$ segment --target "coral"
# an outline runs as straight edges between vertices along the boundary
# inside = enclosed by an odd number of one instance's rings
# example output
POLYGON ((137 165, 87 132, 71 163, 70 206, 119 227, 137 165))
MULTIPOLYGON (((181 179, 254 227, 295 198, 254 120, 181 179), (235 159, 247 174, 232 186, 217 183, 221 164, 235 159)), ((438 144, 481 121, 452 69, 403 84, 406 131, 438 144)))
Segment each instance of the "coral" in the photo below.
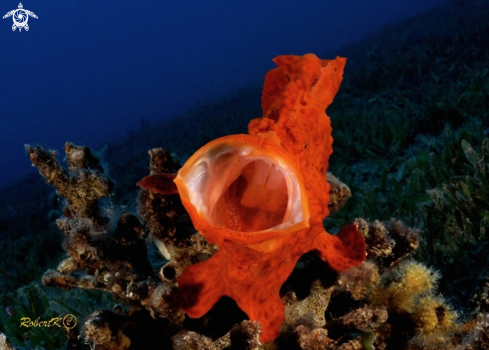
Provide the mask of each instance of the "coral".
POLYGON ((350 292, 353 299, 358 300, 364 299, 367 295, 368 291, 372 290, 380 281, 380 277, 377 266, 373 263, 369 261, 366 261, 361 264, 340 273, 337 283, 337 290, 344 290, 350 292))
POLYGON ((226 335, 213 341, 209 338, 192 331, 181 331, 173 337, 173 350, 184 350, 191 349, 202 350, 200 349, 217 350, 231 349, 240 350, 264 350, 259 338, 261 331, 260 322, 245 320, 240 323, 235 325, 226 335))
MULTIPOLYGON (((208 244, 200 235, 196 234, 184 208, 181 203, 178 194, 164 194, 160 192, 143 188, 140 192, 138 200, 139 204, 139 213, 148 227, 158 248, 162 254, 169 262, 160 269, 160 277, 166 282, 176 282, 176 278, 180 275, 185 267, 207 259, 217 251, 217 246, 208 244)), ((164 149, 158 148, 149 151, 150 159, 150 177, 175 172, 179 167, 164 149)))
POLYGON ((365 227, 364 232, 364 236, 366 236, 367 252, 367 257, 370 258, 376 257, 380 258, 382 257, 386 257, 392 254, 395 243, 393 239, 388 236, 387 230, 383 224, 382 224, 377 220, 371 224, 367 226, 367 222, 360 222, 359 226, 365 227))
MULTIPOLYGON (((102 197, 110 195, 110 183, 100 163, 89 149, 67 144, 69 170, 65 170, 50 153, 39 147, 27 147, 29 156, 52 184, 61 188, 57 192, 67 196, 62 216, 56 223, 65 236, 64 247, 69 256, 59 263, 57 270, 48 270, 43 277, 44 285, 65 289, 78 288, 107 291, 130 308, 117 307, 114 311, 104 310, 96 311, 85 320, 80 331, 76 328, 66 333, 72 348, 80 346, 82 338, 99 350, 147 348, 157 335, 162 346, 185 349, 263 349, 262 324, 255 320, 238 321, 220 334, 205 331, 205 324, 220 316, 205 315, 200 322, 203 326, 193 327, 179 307, 189 302, 181 299, 186 287, 179 274, 191 267, 210 262, 226 251, 232 266, 246 266, 240 254, 233 254, 234 248, 224 241, 219 250, 195 232, 178 196, 170 191, 164 194, 150 189, 141 189, 138 212, 143 221, 129 212, 118 212, 102 197), (162 254, 170 259, 157 272, 148 261, 147 245, 153 239, 162 254), (92 193, 86 182, 109 185, 97 186, 92 193)), ((269 345, 281 348, 345 350, 367 348, 389 349, 399 340, 412 347, 438 347, 442 338, 446 344, 454 344, 453 335, 457 332, 456 313, 440 298, 426 292, 435 290, 437 274, 412 260, 399 262, 414 250, 418 243, 417 232, 394 220, 387 223, 358 219, 338 233, 346 240, 350 230, 365 237, 370 260, 341 272, 334 272, 322 259, 310 276, 310 292, 299 299, 294 291, 297 286, 292 280, 279 305, 286 309, 279 339, 269 345), (326 322, 327 314, 334 315, 326 322)), ((163 149, 155 149, 150 152, 150 176, 172 173, 177 166, 163 149)), ((332 180, 334 191, 346 200, 348 191, 339 181, 332 180)), ((472 326, 463 332, 464 336, 473 339, 472 326)), ((305 258, 305 268, 313 262, 305 258)), ((258 257, 265 252, 254 251, 258 257)), ((250 285, 249 291, 258 290, 250 285)))
POLYGON ((253 321, 245 320, 237 325, 233 327, 230 333, 231 344, 233 349, 240 350, 259 350, 263 348, 261 343, 259 339, 259 335, 261 334, 261 324, 257 321, 253 321))
POLYGON ((395 242, 393 249, 393 253, 390 257, 383 259, 381 265, 385 268, 395 267, 400 261, 415 251, 419 245, 419 229, 413 229, 404 225, 400 220, 392 219, 386 224, 386 229, 389 235, 395 242))
POLYGON ((355 223, 366 240, 367 250, 367 258, 370 259, 376 258, 380 273, 384 272, 388 269, 393 267, 403 259, 417 249, 419 244, 419 237, 418 239, 419 230, 415 230, 407 227, 399 220, 392 219, 387 223, 382 223, 377 220, 370 224, 362 219, 357 219, 355 223))
POLYGON ((459 327, 457 320, 458 315, 445 301, 442 297, 435 296, 436 288, 440 275, 422 264, 411 260, 401 262, 395 269, 385 273, 379 286, 371 291, 369 298, 373 305, 384 306, 390 314, 386 324, 379 329, 381 333, 380 339, 389 343, 395 342, 399 343, 405 343, 412 337, 411 344, 420 346, 427 349, 452 343, 455 330, 459 327), (404 325, 404 330, 400 332, 400 324, 404 325))
POLYGON ((483 350, 489 348, 489 317, 486 317, 486 319, 478 322, 474 328, 474 330, 468 337, 467 341, 462 345, 455 350, 483 350))
POLYGON ((173 337, 173 349, 176 350, 217 350, 213 343, 212 340, 195 332, 184 332, 179 333, 173 337))
MULTIPOLYGON (((193 318, 201 317, 224 295, 232 297, 251 320, 259 320, 263 328, 261 340, 266 343, 276 338, 284 317, 284 307, 279 296, 279 290, 302 254, 314 250, 336 270, 342 271, 365 260, 364 241, 354 224, 346 225, 336 237, 324 231, 322 221, 329 213, 329 186, 325 175, 332 150, 331 125, 324 111, 332 101, 341 82, 345 59, 321 60, 311 54, 301 56, 279 56, 273 60, 279 66, 266 75, 262 98, 263 117, 252 120, 248 127, 249 135, 231 135, 214 140, 197 151, 179 171, 175 181, 183 203, 196 227, 209 243, 218 245, 221 249, 208 260, 186 267, 178 279, 183 311, 193 318)), ((140 181, 140 185, 160 193, 173 193, 167 176, 152 175, 140 181)))
POLYGON ((488 278, 480 290, 478 294, 475 295, 472 301, 476 308, 479 312, 489 312, 489 278, 488 278))
POLYGON ((326 288, 321 284, 320 279, 313 282, 311 288, 310 295, 299 302, 293 292, 287 296, 286 301, 285 315, 286 321, 282 326, 284 329, 292 327, 302 323, 306 323, 309 326, 314 328, 323 327, 326 323, 324 315, 329 303, 332 291, 333 291, 334 287, 326 288))
POLYGON ((369 297, 373 304, 379 306, 385 306, 389 309, 401 312, 413 312, 416 305, 417 298, 423 294, 431 293, 435 288, 437 281, 440 276, 434 271, 429 269, 422 264, 411 260, 404 262, 397 268, 384 275, 381 283, 378 288, 374 289, 369 297))
POLYGON ((85 147, 77 147, 70 143, 66 143, 64 150, 66 154, 70 174, 58 164, 56 160, 56 152, 46 152, 39 147, 32 147, 26 144, 26 150, 29 158, 33 165, 37 167, 42 176, 46 179, 47 183, 56 187, 58 195, 68 199, 68 204, 65 208, 65 216, 71 216, 75 213, 88 217, 92 217, 96 219, 101 219, 98 212, 97 201, 102 198, 107 197, 111 192, 114 184, 107 178, 99 175, 103 169, 98 158, 94 156, 89 148, 85 147))
POLYGON ((121 330, 122 328, 121 323, 123 322, 117 314, 100 311, 90 316, 88 320, 85 323, 85 332, 86 338, 99 346, 99 349, 129 349, 131 345, 131 341, 121 330))
POLYGON ((351 333, 357 331, 361 331, 365 333, 371 333, 387 321, 388 313, 384 307, 377 308, 365 305, 343 316, 336 318, 328 324, 328 329, 332 337, 335 339, 339 338, 341 335, 351 333))
POLYGON ((14 347, 6 335, 0 332, 0 349, 5 350, 23 350, 22 348, 14 347))
MULTIPOLYGON (((342 272, 335 272, 317 257, 318 265, 309 260, 314 254, 304 260, 302 269, 311 269, 310 292, 299 299, 294 291, 298 284, 291 280, 281 302, 285 304, 285 321, 281 329, 279 339, 265 347, 261 338, 262 326, 258 321, 239 321, 217 336, 185 328, 190 325, 181 310, 180 289, 174 282, 178 272, 193 264, 212 259, 220 250, 204 241, 194 232, 177 196, 143 189, 139 196, 139 213, 144 223, 128 212, 113 214, 113 207, 100 201, 86 201, 75 187, 87 188, 82 179, 99 183, 108 181, 102 169, 72 167, 69 171, 63 169, 48 152, 38 147, 28 149, 53 184, 59 184, 70 196, 66 201, 65 215, 56 221, 65 236, 64 247, 70 256, 59 263, 58 270, 47 270, 43 280, 44 284, 64 289, 77 288, 103 290, 111 293, 130 308, 117 307, 114 311, 105 310, 96 311, 83 323, 81 331, 76 328, 66 333, 71 348, 80 347, 82 338, 99 350, 148 348, 152 342, 158 341, 164 346, 179 349, 310 349, 335 350, 363 349, 397 349, 399 345, 409 350, 462 349, 482 349, 486 345, 487 327, 481 321, 459 325, 456 312, 440 297, 435 295, 438 274, 417 262, 402 259, 411 253, 418 244, 417 232, 394 220, 387 223, 376 221, 369 223, 362 219, 355 220, 359 232, 365 237, 370 260, 342 272), (146 244, 151 239, 149 233, 163 244, 171 259, 156 273, 149 263, 146 252, 146 244), (91 172, 90 176, 79 176, 84 172, 91 172)), ((160 167, 150 166, 152 174, 163 174, 168 171, 164 164, 171 159, 163 149, 155 149, 150 152, 152 165, 163 159, 160 167)), ((219 316, 206 315, 200 322, 205 323, 219 316)), ((77 146, 70 145, 69 150, 74 154, 77 146)))
POLYGON ((301 325, 296 328, 295 332, 297 335, 297 342, 301 349, 306 350, 325 349, 329 349, 332 341, 328 336, 328 330, 320 328, 318 329, 311 329, 303 325, 301 325))
POLYGON ((355 339, 344 342, 338 342, 333 340, 328 337, 328 330, 321 328, 312 329, 303 325, 299 325, 294 332, 295 339, 294 341, 300 350, 362 350, 366 349, 363 344, 360 338, 355 339))
MULTIPOLYGON (((318 279, 312 283, 309 295, 301 300, 290 290, 283 298, 286 308, 286 320, 281 331, 281 338, 276 342, 280 349, 399 349, 401 345, 406 346, 408 340, 416 334, 415 316, 415 309, 411 315, 397 307, 393 307, 385 301, 392 295, 380 290, 401 278, 405 267, 418 267, 417 274, 421 271, 429 272, 427 277, 437 275, 429 271, 423 266, 412 261, 396 263, 412 252, 417 242, 417 232, 394 220, 388 223, 375 222, 369 223, 362 219, 355 220, 361 234, 366 237, 371 260, 329 277, 321 276, 322 283, 318 279), (310 310, 322 310, 318 313, 329 317, 326 323, 319 322, 310 310), (368 299, 377 292, 386 298, 378 303, 368 299), (402 249, 393 249, 399 240, 402 249), (381 267, 385 270, 381 278, 378 271, 381 267), (403 334, 406 330, 410 335, 403 334)), ((437 327, 436 332, 444 331, 448 337, 453 327, 449 326, 445 328, 437 327)), ((420 298, 411 300, 413 306, 423 295, 424 288, 418 288, 420 298)), ((412 274, 408 273, 407 283, 415 282, 412 274)), ((436 278, 432 278, 429 287, 434 288, 436 278)), ((449 314, 444 321, 453 320, 454 314, 449 314)), ((426 345, 428 335, 422 338, 426 345)), ((443 304, 447 311, 451 312, 450 308, 443 304)), ((313 266, 316 271, 321 267, 313 266)))
POLYGON ((330 202, 328 206, 330 212, 337 212, 345 205, 347 200, 351 197, 351 192, 349 187, 334 176, 331 172, 327 172, 327 180, 330 187, 330 191, 329 195, 330 199, 330 202))
POLYGON ((183 314, 179 307, 176 297, 176 285, 166 282, 158 281, 147 256, 146 229, 136 216, 124 211, 118 216, 107 202, 101 205, 101 199, 110 195, 112 183, 106 175, 100 161, 90 149, 67 143, 65 148, 68 171, 56 161, 54 152, 47 152, 40 147, 26 146, 28 156, 48 182, 56 187, 58 194, 66 198, 63 216, 56 221, 58 227, 65 236, 63 245, 69 256, 59 263, 57 270, 48 270, 43 277, 43 285, 64 289, 79 288, 105 291, 114 295, 121 301, 131 307, 131 312, 124 315, 109 311, 97 312, 88 319, 83 326, 83 330, 88 340, 100 345, 98 349, 114 349, 140 346, 157 335, 150 332, 154 327, 164 327, 162 343, 170 341, 170 336, 177 331, 176 327, 183 322, 183 314))
MULTIPOLYGON (((110 202, 113 186, 98 155, 85 147, 66 145, 68 169, 64 169, 56 160, 53 152, 47 152, 38 147, 27 147, 30 159, 64 199, 63 215, 56 223, 65 236, 64 245, 69 256, 58 264, 58 269, 45 272, 44 285, 68 289, 73 288, 92 289, 110 293, 126 306, 111 310, 96 311, 82 323, 82 328, 66 332, 71 348, 81 347, 79 336, 97 349, 131 348, 136 349, 150 348, 149 342, 159 341, 162 348, 199 349, 377 349, 442 350, 484 349, 488 347, 488 328, 484 313, 460 326, 455 311, 436 292, 437 274, 425 266, 406 259, 418 246, 418 230, 407 227, 404 204, 418 194, 407 191, 403 181, 405 168, 418 166, 408 179, 409 188, 419 186, 424 191, 423 177, 437 176, 447 183, 431 191, 431 203, 427 205, 429 232, 448 223, 441 233, 446 240, 437 238, 435 257, 458 262, 460 257, 466 258, 463 268, 486 266, 486 231, 485 210, 477 211, 475 205, 486 193, 485 179, 488 142, 484 140, 481 157, 464 141, 453 149, 453 162, 474 173, 451 179, 437 163, 432 161, 433 174, 428 174, 421 165, 424 159, 422 154, 393 176, 391 166, 387 169, 379 162, 383 182, 378 189, 389 188, 400 199, 399 211, 389 194, 376 202, 366 196, 361 204, 383 213, 370 223, 359 217, 351 229, 365 238, 368 261, 341 272, 333 271, 325 262, 311 258, 316 252, 304 255, 293 274, 307 275, 305 279, 288 278, 278 295, 285 306, 285 319, 278 338, 266 345, 262 344, 260 322, 233 318, 241 305, 233 306, 221 313, 214 313, 219 304, 198 320, 192 320, 180 310, 181 298, 184 294, 201 296, 197 290, 185 291, 185 271, 222 257, 223 251, 228 250, 227 264, 244 268, 233 273, 233 277, 245 277, 246 268, 257 268, 238 259, 239 253, 228 245, 232 239, 215 237, 211 231, 197 234, 172 181, 179 166, 163 149, 151 149, 150 176, 145 180, 160 179, 153 183, 142 183, 137 210, 115 207, 110 202), (153 241, 165 260, 151 263, 146 250, 153 241), (215 320, 229 323, 218 332, 213 329, 215 320), (384 222, 391 214, 404 219, 384 222)), ((280 142, 287 154, 302 152, 316 154, 312 143, 304 143, 295 119, 300 114, 301 102, 311 102, 307 97, 292 108, 283 99, 275 104, 277 91, 267 90, 271 97, 263 99, 264 116, 250 125, 250 137, 258 138, 270 133, 259 147, 272 151, 276 140, 299 140, 305 146, 303 151, 293 142, 280 142), (282 112, 291 116, 288 121, 282 118, 282 112)), ((328 172, 326 176, 327 185, 311 195, 310 179, 302 174, 328 165, 320 156, 316 161, 298 165, 291 161, 290 173, 305 184, 297 186, 312 204, 309 208, 311 222, 326 212, 338 212, 351 194, 349 188, 328 172), (318 201, 329 187, 329 203, 318 201)), ((284 203, 280 195, 270 201, 271 183, 265 182, 266 191, 257 191, 261 164, 255 161, 253 168, 241 171, 242 182, 235 185, 247 205, 257 204, 263 215, 247 221, 246 228, 260 227, 277 219, 263 207, 277 209, 277 202, 284 203)), ((268 236, 261 242, 249 242, 251 234, 236 239, 261 254, 272 252, 279 244, 294 243, 268 236)), ((487 312, 487 287, 477 290, 472 283, 470 289, 477 312, 487 312)), ((347 222, 341 215, 354 218, 359 211, 347 209, 328 223, 347 222)), ((280 76, 274 73, 267 80, 278 82, 287 90, 290 82, 275 80, 280 76)), ((373 139, 370 146, 362 149, 366 153, 374 147, 385 147, 373 139)), ((431 245, 433 237, 426 234, 423 240, 431 245)), ((215 279, 209 278, 208 284, 219 287, 215 279)), ((453 280, 449 274, 444 273, 444 282, 453 280)), ((292 196, 287 200, 305 199, 299 195, 292 196)), ((347 182, 358 195, 357 186, 347 182)), ((265 174, 275 176, 274 168, 265 174)), ((405 142, 398 139, 394 148, 405 142)), ((273 277, 274 265, 267 274, 273 277)), ((297 81, 296 86, 309 82, 297 81)), ((226 275, 216 270, 220 278, 226 275)), ((301 92, 300 88, 287 93, 301 92)), ((326 261, 330 259, 319 252, 326 261)))
MULTIPOLYGON (((476 178, 476 168, 487 162, 487 156, 479 151, 483 138, 487 136, 487 112, 488 10, 487 1, 449 1, 451 8, 439 12, 443 18, 436 20, 429 16, 409 22, 405 29, 394 26, 387 28, 389 40, 385 41, 385 32, 362 44, 369 52, 357 46, 358 53, 349 57, 349 72, 344 81, 348 89, 342 90, 328 110, 334 127, 335 155, 330 169, 352 189, 353 197, 344 209, 327 223, 347 222, 356 217, 370 218, 374 224, 358 225, 368 244, 369 261, 339 274, 328 271, 327 266, 302 259, 294 274, 313 275, 317 269, 326 270, 331 283, 324 285, 333 289, 326 311, 327 324, 320 329, 305 324, 281 334, 284 338, 294 332, 300 335, 301 345, 323 349, 327 346, 313 340, 329 338, 328 348, 373 346, 377 349, 441 350, 484 349, 489 347, 485 314, 488 310, 487 287, 480 288, 487 280, 487 228, 485 202, 479 199, 487 193, 483 177, 476 178), (412 313, 388 309, 389 319, 373 332, 338 331, 341 344, 329 328, 336 320, 371 304, 365 297, 375 287, 378 274, 389 275, 418 243, 408 238, 397 237, 385 221, 392 217, 401 218, 404 223, 422 229, 421 249, 415 257, 443 272, 440 288, 449 301, 468 307, 461 315, 468 315, 469 321, 449 334, 416 336, 422 317, 416 318, 416 302, 412 313), (456 23, 449 31, 438 36, 428 22, 434 23, 456 23), (458 127, 462 123, 460 129, 453 132, 454 137, 446 142, 447 129, 439 136, 446 124, 458 127), (462 140, 469 142, 477 153, 475 158, 467 145, 462 146, 462 140), (473 321, 471 311, 483 313, 473 321), (467 19, 467 7, 472 7, 472 18, 467 19), (418 205, 428 200, 432 203, 425 207, 418 205), (469 162, 464 149, 475 164, 469 162)), ((116 201, 118 190, 131 199, 135 181, 143 176, 144 151, 157 145, 168 146, 183 159, 201 145, 224 134, 242 132, 250 115, 259 116, 252 101, 260 96, 258 91, 250 97, 241 91, 223 101, 197 109, 166 124, 154 125, 138 137, 118 141, 106 155, 111 162, 111 176, 117 175, 116 201)), ((141 305, 159 305, 152 313, 157 317, 166 313, 163 309, 177 310, 171 303, 178 299, 167 295, 177 291, 172 285, 185 267, 213 256, 212 247, 200 235, 196 235, 185 213, 180 216, 179 198, 142 191, 139 216, 145 229, 145 244, 155 242, 169 261, 162 269, 160 261, 152 266, 161 273, 153 275, 156 281, 142 280, 127 284, 131 308, 142 298, 141 305), (195 249, 195 254, 185 255, 185 251, 195 249), (165 230, 173 224, 176 231, 165 230), (159 285, 158 277, 168 283, 159 285), (158 201, 167 203, 160 207, 158 201)), ((10 290, 29 280, 25 276, 38 278, 39 270, 44 270, 45 240, 54 236, 43 222, 46 193, 32 191, 33 177, 16 186, 15 204, 3 204, 8 195, 2 192, 1 236, 9 238, 9 244, 2 247, 2 271, 9 270, 2 290, 10 290), (29 243, 38 248, 31 258, 25 259, 26 247, 29 243), (30 197, 26 205, 19 200, 22 196, 30 197), (27 262, 8 266, 7 261, 27 262), (13 243, 15 237, 23 239, 13 243), (26 270, 28 266, 40 268, 26 270)), ((64 261, 56 273, 74 286, 98 288, 90 267, 78 269, 76 259, 64 261)), ((331 213, 345 193, 336 190, 329 172, 327 176, 331 191, 328 209, 331 213)), ((106 215, 108 199, 101 199, 102 216, 110 217, 109 236, 117 224, 119 213, 106 215)), ((218 340, 231 349, 230 334, 216 340, 210 333, 188 327, 209 339, 216 346, 218 340)), ((16 330, 19 325, 12 323, 12 327, 1 329, 12 339, 23 339, 16 330)), ((308 292, 297 292, 298 297, 290 302, 291 306, 308 298, 308 292)), ((6 327, 13 317, 0 314, 0 327, 6 327)), ((431 307, 421 313, 433 324, 434 319, 431 307)), ((119 296, 124 283, 115 279, 114 286, 119 296)), ((33 331, 24 341, 35 341, 23 346, 36 345, 33 331)), ((113 271, 132 268, 121 264, 113 266, 113 271)), ((301 291, 309 291, 309 281, 300 286, 301 291)), ((221 316, 205 315, 203 323, 221 316)), ((169 167, 159 173, 175 172, 178 168, 169 167)), ((86 251, 92 253, 93 242, 87 242, 86 251)), ((105 259, 97 253, 93 254, 94 260, 105 259)), ((179 313, 168 317, 177 319, 185 315, 179 313)), ((18 314, 19 304, 10 304, 18 314)), ((47 335, 43 334, 36 339, 47 340, 47 335)), ((165 327, 161 326, 154 333, 159 334, 165 327)), ((99 219, 94 213, 85 217, 99 219)), ((93 293, 83 299, 87 304, 93 293)), ((54 209, 49 216, 58 215, 54 209)), ((56 254, 49 250, 52 259, 56 254)))
POLYGON ((436 333, 447 333, 451 331, 455 328, 456 324, 457 313, 452 310, 447 304, 446 306, 444 299, 440 297, 433 297, 431 294, 418 299, 412 314, 412 318, 415 324, 417 333, 422 337, 432 335, 436 333))

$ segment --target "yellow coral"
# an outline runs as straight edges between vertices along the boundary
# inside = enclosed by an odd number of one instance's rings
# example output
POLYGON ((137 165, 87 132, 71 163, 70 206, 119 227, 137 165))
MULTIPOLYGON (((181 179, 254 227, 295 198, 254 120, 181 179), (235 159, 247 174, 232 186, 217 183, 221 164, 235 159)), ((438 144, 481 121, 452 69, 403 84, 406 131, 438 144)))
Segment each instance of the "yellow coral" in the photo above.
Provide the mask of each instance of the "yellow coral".
POLYGON ((451 309, 448 305, 445 304, 443 298, 439 297, 435 297, 431 295, 428 295, 419 299, 412 315, 412 318, 416 325, 417 333, 422 336, 429 336, 435 333, 444 333, 453 329, 456 325, 457 313, 451 309))
POLYGON ((402 263, 396 270, 383 276, 380 286, 373 290, 369 297, 373 305, 381 306, 385 305, 389 312, 408 314, 414 323, 417 335, 412 343, 424 347, 429 347, 438 348, 450 341, 447 335, 456 328, 457 313, 449 306, 445 304, 443 298, 434 296, 437 281, 440 277, 438 273, 422 264, 411 260, 402 263))
POLYGON ((416 299, 421 295, 433 291, 439 278, 439 274, 420 263, 410 260, 400 264, 400 265, 395 271, 384 277, 379 287, 371 292, 370 299, 374 305, 379 306, 386 305, 389 309, 401 311, 413 312, 416 306, 416 299))

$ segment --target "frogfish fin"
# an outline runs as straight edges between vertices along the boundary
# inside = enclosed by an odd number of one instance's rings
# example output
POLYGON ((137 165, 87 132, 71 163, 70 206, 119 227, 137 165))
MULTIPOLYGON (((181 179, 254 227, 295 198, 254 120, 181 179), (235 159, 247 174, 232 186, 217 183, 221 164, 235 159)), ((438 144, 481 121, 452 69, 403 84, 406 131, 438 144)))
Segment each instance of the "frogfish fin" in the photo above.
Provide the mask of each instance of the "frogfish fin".
POLYGON ((223 295, 222 280, 219 268, 224 255, 222 251, 220 250, 209 259, 190 266, 186 267, 183 272, 178 278, 179 296, 181 308, 192 318, 197 318, 201 317, 211 309, 214 305, 223 295))
POLYGON ((178 190, 176 184, 172 181, 176 178, 177 174, 167 174, 161 173, 163 174, 150 175, 145 177, 136 184, 145 189, 151 189, 158 193, 163 195, 167 195, 178 194, 178 190))
POLYGON ((343 227, 337 235, 331 235, 326 232, 321 233, 316 237, 317 241, 316 245, 320 258, 325 261, 335 270, 339 272, 343 271, 366 260, 366 255, 365 240, 358 230, 355 224, 351 223, 343 227))
POLYGON ((246 305, 241 305, 239 302, 238 305, 248 316, 250 320, 256 320, 260 322, 262 326, 262 333, 260 336, 261 343, 267 343, 276 339, 279 335, 279 331, 281 326, 285 320, 285 307, 278 293, 268 295, 266 299, 262 298, 258 299, 260 293, 251 293, 256 297, 248 296, 246 305))

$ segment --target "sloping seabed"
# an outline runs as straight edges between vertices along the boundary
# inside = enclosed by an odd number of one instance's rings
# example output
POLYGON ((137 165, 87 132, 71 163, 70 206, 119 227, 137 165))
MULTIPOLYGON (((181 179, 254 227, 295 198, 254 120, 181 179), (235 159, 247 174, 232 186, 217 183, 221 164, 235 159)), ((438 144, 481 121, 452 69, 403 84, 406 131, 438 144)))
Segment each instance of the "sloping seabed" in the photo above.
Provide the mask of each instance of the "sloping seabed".
MULTIPOLYGON (((368 221, 400 219, 408 226, 421 229, 421 244, 416 258, 441 272, 438 290, 464 316, 476 309, 481 313, 489 311, 487 276, 489 249, 486 231, 489 214, 487 143, 482 143, 489 130, 489 1, 469 1, 451 1, 423 15, 389 27, 340 52, 348 61, 342 88, 328 112, 332 119, 334 147, 330 171, 350 187, 352 196, 342 210, 325 221, 326 228, 336 228, 356 218, 364 218, 368 221)), ((61 245, 62 237, 54 223, 63 207, 59 197, 37 176, 30 176, 0 190, 0 257, 0 332, 6 333, 15 343, 30 349, 37 345, 47 349, 62 348, 67 340, 63 334, 46 329, 31 329, 28 333, 18 328, 18 317, 34 314, 42 318, 65 312, 80 315, 80 321, 90 313, 113 302, 106 294, 77 290, 61 293, 53 289, 40 287, 41 276, 49 268, 54 268, 64 255, 61 245)), ((126 210, 135 212, 136 182, 147 174, 148 149, 164 147, 181 163, 204 143, 223 135, 246 132, 247 120, 260 115, 260 87, 237 90, 227 97, 207 103, 171 121, 146 127, 108 145, 102 154, 108 165, 109 176, 115 180, 114 196, 109 199, 115 205, 127 205, 126 210)), ((404 276, 406 265, 401 265, 396 276, 404 276)), ((413 349, 422 349, 421 345, 411 345, 413 349)), ((333 58, 338 52, 323 56, 333 58)), ((150 257, 153 263, 159 259, 150 257)))

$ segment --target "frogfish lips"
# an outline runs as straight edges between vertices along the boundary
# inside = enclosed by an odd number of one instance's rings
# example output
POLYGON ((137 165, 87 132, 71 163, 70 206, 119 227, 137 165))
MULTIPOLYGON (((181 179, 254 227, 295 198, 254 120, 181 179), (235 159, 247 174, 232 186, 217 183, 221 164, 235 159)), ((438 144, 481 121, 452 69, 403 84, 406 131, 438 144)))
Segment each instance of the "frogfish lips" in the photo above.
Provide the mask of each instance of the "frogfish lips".
POLYGON ((187 210, 196 228, 210 243, 219 245, 225 240, 248 246, 253 249, 266 252, 273 251, 281 236, 309 227, 310 215, 308 201, 302 178, 295 160, 289 157, 273 138, 273 132, 268 135, 231 135, 214 140, 201 148, 182 167, 174 181, 177 186, 183 204, 187 210))

